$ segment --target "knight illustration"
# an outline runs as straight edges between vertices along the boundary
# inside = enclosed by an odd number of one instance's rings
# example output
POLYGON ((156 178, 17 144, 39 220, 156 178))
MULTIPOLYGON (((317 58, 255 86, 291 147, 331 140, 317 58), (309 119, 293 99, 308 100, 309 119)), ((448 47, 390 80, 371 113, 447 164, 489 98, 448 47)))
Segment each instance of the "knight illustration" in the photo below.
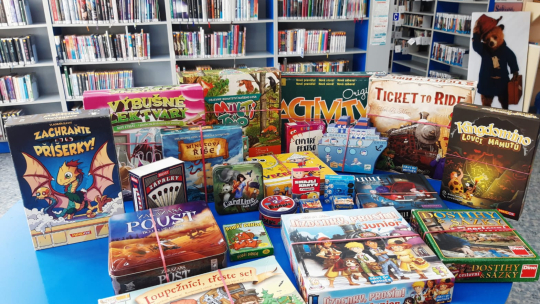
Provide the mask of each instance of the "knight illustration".
POLYGON ((55 180, 42 163, 35 158, 23 152, 27 167, 23 177, 29 184, 33 196, 37 199, 45 200, 50 205, 44 208, 43 212, 55 218, 62 217, 68 220, 73 219, 74 215, 85 208, 87 208, 86 216, 90 219, 103 212, 103 207, 113 200, 104 194, 105 189, 114 183, 112 174, 115 165, 111 160, 107 154, 107 143, 104 143, 97 151, 92 160, 88 174, 93 177, 93 184, 87 189, 79 189, 85 175, 80 167, 82 163, 77 160, 65 161, 59 170, 55 180), (59 186, 64 186, 64 194, 60 193, 53 188, 51 183, 54 179, 59 186), (62 209, 59 214, 52 211, 55 209, 62 209))

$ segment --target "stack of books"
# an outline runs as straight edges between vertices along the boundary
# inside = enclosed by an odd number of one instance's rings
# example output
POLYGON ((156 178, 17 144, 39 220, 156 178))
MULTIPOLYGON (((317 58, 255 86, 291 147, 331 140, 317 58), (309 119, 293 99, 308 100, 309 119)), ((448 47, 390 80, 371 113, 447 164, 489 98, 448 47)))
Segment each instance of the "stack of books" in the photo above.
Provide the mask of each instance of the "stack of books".
POLYGON ((206 22, 225 21, 258 20, 258 0, 171 0, 171 15, 174 22, 206 22))
POLYGON ((29 35, 27 36, 8 38, 2 38, 0 41, 0 67, 21 66, 27 65, 34 64, 38 62, 37 54, 34 42, 33 36, 29 35))
POLYGON ((288 30, 278 31, 278 38, 279 54, 293 55, 314 54, 345 52, 346 48, 346 32, 342 31, 334 32, 326 29, 320 30, 292 29, 288 30))
POLYGON ((367 0, 285 0, 278 0, 278 18, 283 20, 306 19, 359 19, 367 17, 367 0))
POLYGON ((49 0, 53 23, 60 24, 93 24, 128 23, 140 23, 155 22, 159 21, 159 2, 155 0, 60 0, 49 0))
POLYGON ((210 58, 236 56, 244 56, 246 52, 246 28, 235 24, 232 31, 224 32, 219 32, 205 33, 202 27, 199 31, 189 32, 173 32, 173 42, 175 54, 177 58, 210 58))
POLYGON ((0 78, 0 96, 1 94, 0 102, 3 103, 24 102, 28 102, 35 101, 39 96, 37 85, 37 81, 34 74, 28 74, 20 75, 14 74, 6 76, 0 78))
POLYGON ((0 0, 0 27, 11 26, 16 26, 27 25, 32 24, 32 19, 29 7, 27 0, 13 1, 15 0, 0 0))
POLYGON ((62 79, 66 99, 75 99, 82 98, 83 92, 91 90, 118 89, 133 88, 133 71, 131 70, 94 71, 74 71, 70 68, 63 68, 62 79))
POLYGON ((349 70, 349 60, 337 60, 335 61, 328 61, 306 62, 288 63, 284 63, 280 64, 280 71, 283 72, 344 72, 349 70))
POLYGON ((72 62, 116 61, 117 60, 143 60, 150 59, 150 33, 144 33, 141 29, 141 33, 130 34, 132 33, 123 34, 109 35, 107 31, 102 35, 85 35, 79 36, 75 35, 63 36, 55 36, 55 41, 57 53, 60 60, 67 63, 72 62))
POLYGON ((432 59, 443 62, 449 64, 459 66, 463 66, 463 62, 468 62, 469 47, 467 47, 451 44, 446 44, 438 42, 433 42, 433 47, 431 55, 432 59))

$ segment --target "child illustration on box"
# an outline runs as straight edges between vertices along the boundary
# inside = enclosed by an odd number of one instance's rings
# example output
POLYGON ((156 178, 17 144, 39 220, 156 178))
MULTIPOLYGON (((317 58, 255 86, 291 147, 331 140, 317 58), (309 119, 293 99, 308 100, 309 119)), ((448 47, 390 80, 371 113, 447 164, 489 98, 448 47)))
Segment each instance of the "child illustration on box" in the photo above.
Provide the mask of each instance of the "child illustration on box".
POLYGON ((429 279, 425 275, 422 270, 427 270, 431 265, 423 259, 414 256, 411 249, 411 247, 413 246, 398 239, 389 239, 386 249, 393 251, 400 261, 400 269, 409 272, 414 271, 418 274, 420 279, 429 279))
POLYGON ((435 299, 437 296, 446 295, 451 291, 451 289, 454 285, 451 280, 452 279, 444 279, 446 280, 441 280, 441 281, 437 286, 434 295, 435 299))
POLYGON ((380 248, 379 247, 377 241, 369 240, 364 243, 369 247, 369 252, 377 258, 378 262, 382 269, 381 270, 383 274, 388 275, 393 279, 398 280, 398 275, 400 279, 406 280, 410 278, 404 276, 404 275, 400 270, 398 266, 392 261, 388 255, 388 252, 380 248), (395 272, 395 276, 390 270, 391 269, 395 272))
POLYGON ((237 179, 233 181, 233 185, 234 199, 238 199, 242 198, 244 189, 249 183, 251 179, 246 179, 246 177, 242 174, 238 174, 236 178, 237 179))
POLYGON ((321 244, 317 245, 320 251, 316 256, 324 259, 323 265, 323 269, 328 269, 324 275, 324 276, 328 278, 330 288, 333 288, 335 279, 340 275, 344 277, 348 280, 350 285, 360 285, 353 282, 350 276, 355 273, 359 273, 361 269, 349 269, 344 260, 341 259, 341 251, 337 250, 333 245, 329 238, 325 236, 318 237, 318 241, 323 241, 322 246, 321 244))
POLYGON ((360 266, 365 274, 369 277, 375 276, 374 273, 379 276, 385 275, 381 271, 381 267, 371 256, 364 252, 364 244, 357 242, 349 242, 344 246, 348 249, 356 253, 354 257, 360 264, 360 266))
POLYGON ((421 281, 417 281, 412 284, 412 286, 414 290, 411 294, 410 297, 414 299, 414 303, 417 304, 426 304, 425 299, 423 292, 425 284, 425 282, 421 281))
POLYGON ((430 280, 426 282, 426 286, 423 291, 424 301, 425 304, 435 304, 436 302, 434 298, 435 297, 436 285, 436 281, 434 280, 430 280))

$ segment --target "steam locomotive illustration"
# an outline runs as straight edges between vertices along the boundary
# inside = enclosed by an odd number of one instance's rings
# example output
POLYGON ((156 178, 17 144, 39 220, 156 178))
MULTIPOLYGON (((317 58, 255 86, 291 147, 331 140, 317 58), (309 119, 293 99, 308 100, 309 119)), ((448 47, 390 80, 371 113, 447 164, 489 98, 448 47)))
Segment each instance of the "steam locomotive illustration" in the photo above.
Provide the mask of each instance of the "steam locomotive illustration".
POLYGON ((441 131, 439 126, 433 124, 427 119, 430 113, 424 112, 419 112, 420 118, 417 122, 407 125, 403 125, 398 128, 392 128, 387 131, 388 143, 387 149, 394 150, 395 154, 394 160, 399 164, 405 164, 417 166, 420 170, 430 170, 430 162, 435 159, 441 146, 439 140, 441 131))

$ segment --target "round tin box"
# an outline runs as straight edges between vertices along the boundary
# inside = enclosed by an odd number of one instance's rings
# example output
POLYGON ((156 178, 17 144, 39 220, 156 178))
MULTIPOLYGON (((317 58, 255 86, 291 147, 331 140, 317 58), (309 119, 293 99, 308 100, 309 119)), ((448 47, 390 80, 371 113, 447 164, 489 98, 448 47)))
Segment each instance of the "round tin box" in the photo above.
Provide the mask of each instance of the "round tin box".
POLYGON ((281 227, 281 215, 286 214, 296 213, 297 208, 297 204, 292 198, 285 196, 278 195, 275 195, 264 198, 259 205, 260 218, 266 226, 271 227, 281 227))

